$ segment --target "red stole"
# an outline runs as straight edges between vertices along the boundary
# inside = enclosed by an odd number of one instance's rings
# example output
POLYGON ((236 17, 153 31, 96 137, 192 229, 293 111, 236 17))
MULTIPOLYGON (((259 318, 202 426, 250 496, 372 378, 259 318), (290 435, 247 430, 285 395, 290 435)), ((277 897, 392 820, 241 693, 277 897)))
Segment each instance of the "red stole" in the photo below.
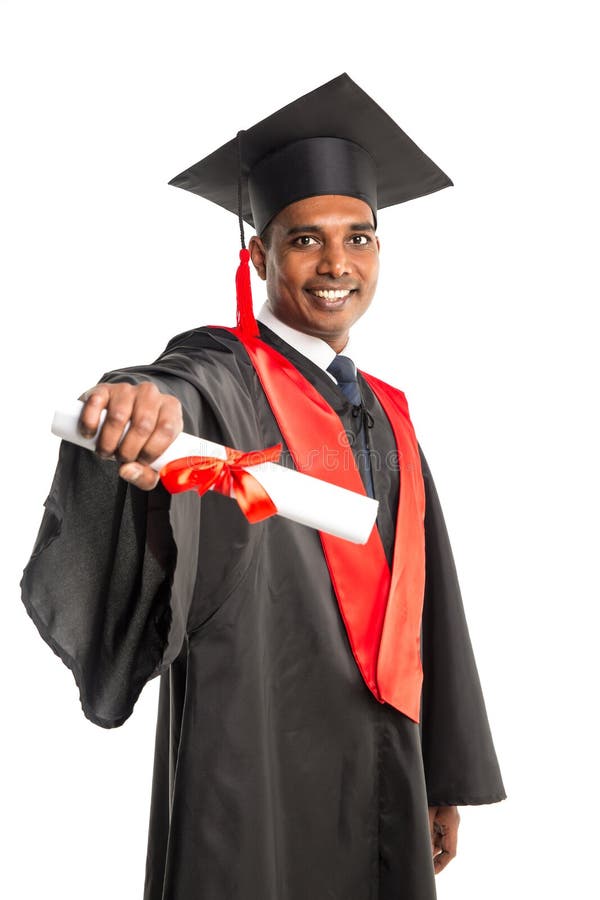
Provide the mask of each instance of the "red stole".
MULTIPOLYGON (((421 687, 423 678, 420 654, 420 635, 425 575, 424 520, 425 498, 418 446, 404 393, 371 376, 361 372, 380 402, 392 426, 398 453, 401 481, 392 570, 388 566, 378 529, 374 528, 367 543, 361 546, 320 532, 323 550, 352 651, 365 683, 380 702, 387 702, 416 722, 419 722, 421 687)), ((237 328, 229 329, 243 343, 257 374, 283 437, 298 470, 363 494, 365 490, 340 418, 319 393, 286 358, 257 337, 251 336, 237 328)))

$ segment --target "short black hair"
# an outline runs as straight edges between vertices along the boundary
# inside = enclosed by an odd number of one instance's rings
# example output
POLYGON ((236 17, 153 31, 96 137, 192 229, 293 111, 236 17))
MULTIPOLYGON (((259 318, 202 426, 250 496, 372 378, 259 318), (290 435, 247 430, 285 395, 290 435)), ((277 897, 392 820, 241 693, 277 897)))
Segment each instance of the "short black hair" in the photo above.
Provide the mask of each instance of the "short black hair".
POLYGON ((264 245, 266 249, 269 249, 271 244, 273 228, 273 220, 271 220, 259 236, 264 245))

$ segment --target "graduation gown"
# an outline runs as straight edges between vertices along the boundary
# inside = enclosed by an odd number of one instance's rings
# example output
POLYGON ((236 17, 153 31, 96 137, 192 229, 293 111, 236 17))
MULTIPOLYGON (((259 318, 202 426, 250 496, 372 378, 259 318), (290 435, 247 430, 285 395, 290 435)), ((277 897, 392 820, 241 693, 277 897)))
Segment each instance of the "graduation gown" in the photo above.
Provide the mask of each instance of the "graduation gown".
MULTIPOLYGON (((506 797, 489 727, 447 534, 431 473, 421 453, 426 499, 426 580, 421 643, 424 675, 420 723, 375 698, 364 683, 352 655, 317 532, 277 516, 250 526, 234 502, 216 493, 169 495, 161 486, 147 494, 118 478, 116 465, 64 442, 38 538, 22 581, 24 602, 44 639, 73 671, 86 717, 108 729, 126 721, 146 681, 160 675, 160 683, 144 900, 435 900, 427 806, 493 803, 506 797)), ((174 338, 155 364, 108 373, 104 380, 138 382, 147 378, 182 401, 185 430, 248 452, 283 440, 244 348, 229 331, 202 327, 174 338)), ((400 486, 392 429, 377 399, 361 378, 363 401, 373 421, 369 431, 374 489, 380 504, 377 524, 390 562, 400 486)), ((261 337, 290 359, 336 411, 349 435, 360 425, 348 401, 328 375, 261 324, 261 337)))

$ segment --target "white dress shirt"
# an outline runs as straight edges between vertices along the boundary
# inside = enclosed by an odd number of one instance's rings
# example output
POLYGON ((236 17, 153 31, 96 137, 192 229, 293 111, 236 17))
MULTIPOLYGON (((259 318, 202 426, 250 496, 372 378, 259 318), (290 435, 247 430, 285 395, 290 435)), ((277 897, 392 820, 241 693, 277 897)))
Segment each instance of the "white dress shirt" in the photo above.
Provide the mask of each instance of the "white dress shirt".
MULTIPOLYGON (((304 356, 310 360, 317 366, 325 371, 334 359, 337 354, 326 341, 295 329, 284 323, 274 315, 267 302, 265 302, 255 318, 268 327, 283 340, 304 356)), ((351 356, 349 350, 351 343, 350 338, 342 351, 344 356, 351 356)), ((337 383, 331 373, 327 372, 330 378, 337 383)))

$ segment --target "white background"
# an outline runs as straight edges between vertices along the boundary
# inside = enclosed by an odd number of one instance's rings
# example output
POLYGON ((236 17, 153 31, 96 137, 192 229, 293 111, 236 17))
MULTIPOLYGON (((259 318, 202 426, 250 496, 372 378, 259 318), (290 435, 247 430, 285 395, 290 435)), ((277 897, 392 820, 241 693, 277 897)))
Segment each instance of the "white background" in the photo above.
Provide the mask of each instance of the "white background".
MULTIPOLYGON (((598 754, 595 742, 598 542, 597 340, 592 307, 598 305, 598 158, 597 36, 590 2, 521 2, 273 3, 242 4, 0 0, 0 231, 2 318, 3 481, 2 820, 2 893, 13 900, 141 899, 158 683, 149 683, 125 727, 106 732, 84 719, 72 675, 39 637, 20 602, 18 581, 34 541, 58 450, 48 428, 55 403, 76 396, 110 368, 152 361, 172 334, 205 323, 232 324, 238 241, 235 217, 166 183, 175 174, 266 115, 345 70, 350 74, 453 179, 456 187, 381 213, 382 273, 376 302, 356 331, 362 366, 404 388, 444 505, 495 741, 509 798, 501 804, 463 809, 458 856, 437 879, 440 900, 519 897, 590 897, 594 893, 598 754)), ((262 299, 262 284, 255 281, 255 304, 262 299)))

